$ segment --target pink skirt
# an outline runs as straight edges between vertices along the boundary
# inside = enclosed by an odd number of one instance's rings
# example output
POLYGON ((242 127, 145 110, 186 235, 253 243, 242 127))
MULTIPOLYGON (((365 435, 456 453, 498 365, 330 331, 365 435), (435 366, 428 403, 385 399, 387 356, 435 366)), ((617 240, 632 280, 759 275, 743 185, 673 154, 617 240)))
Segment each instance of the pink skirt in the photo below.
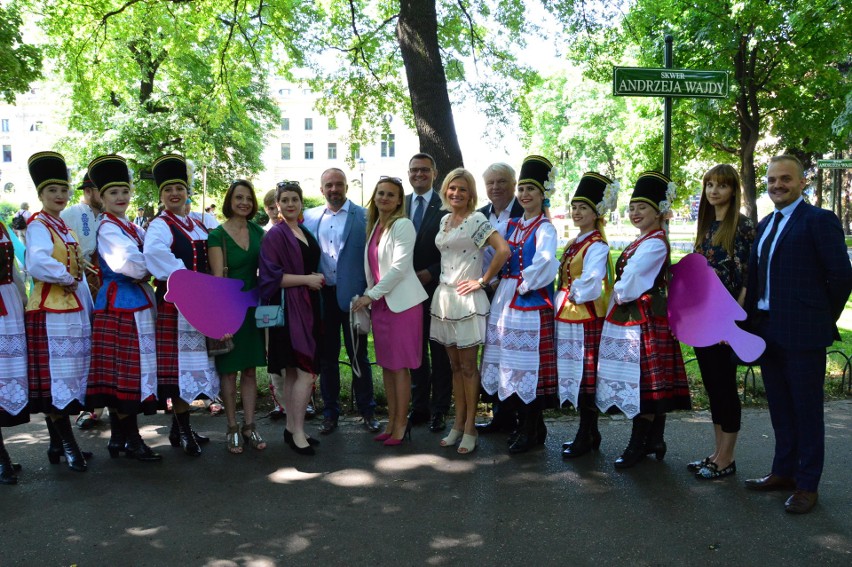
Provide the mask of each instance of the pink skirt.
POLYGON ((400 313, 395 313, 389 309, 384 298, 372 303, 371 308, 372 327, 377 364, 385 369, 394 370, 419 368, 421 364, 423 345, 423 305, 419 304, 400 313))

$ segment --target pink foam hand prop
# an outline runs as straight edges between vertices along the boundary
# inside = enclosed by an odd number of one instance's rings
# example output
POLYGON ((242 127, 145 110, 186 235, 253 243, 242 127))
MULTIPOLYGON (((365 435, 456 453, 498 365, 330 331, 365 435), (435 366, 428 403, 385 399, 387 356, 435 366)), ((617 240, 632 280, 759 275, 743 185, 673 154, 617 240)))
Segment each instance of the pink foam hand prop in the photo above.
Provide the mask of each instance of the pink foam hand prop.
POLYGON ((724 286, 703 255, 694 253, 687 255, 672 267, 672 279, 669 287, 668 306, 669 324, 677 339, 688 345, 696 347, 706 347, 726 341, 742 361, 749 362, 757 360, 765 349, 765 342, 759 337, 741 329, 735 322, 745 320, 746 313, 724 286))
POLYGON ((207 337, 219 339, 226 334, 235 334, 243 323, 247 309, 257 305, 258 300, 257 290, 242 291, 243 281, 235 279, 223 278, 184 269, 173 272, 168 279, 168 290, 165 296, 166 300, 172 302, 192 326, 207 337))

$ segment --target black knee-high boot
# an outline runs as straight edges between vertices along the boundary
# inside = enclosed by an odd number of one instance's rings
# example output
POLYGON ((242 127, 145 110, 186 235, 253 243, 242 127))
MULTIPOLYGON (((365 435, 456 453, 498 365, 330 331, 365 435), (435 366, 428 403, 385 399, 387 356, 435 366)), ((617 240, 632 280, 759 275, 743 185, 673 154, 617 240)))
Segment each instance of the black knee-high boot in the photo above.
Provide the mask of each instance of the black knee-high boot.
POLYGON ((638 416, 633 419, 633 426, 630 440, 627 447, 624 452, 614 463, 615 468, 621 469, 630 468, 634 466, 645 457, 645 444, 647 436, 652 424, 650 420, 638 416))
POLYGON ((509 446, 509 452, 514 454, 527 452, 536 445, 542 444, 546 437, 547 431, 543 421, 542 411, 537 399, 531 403, 524 405, 519 412, 522 422, 518 434, 514 440, 509 446))
POLYGON ((175 422, 177 426, 179 443, 185 454, 192 456, 199 456, 201 453, 201 449, 197 441, 190 425, 189 412, 173 414, 175 422))
POLYGON ((60 438, 62 450, 69 468, 77 472, 85 472, 87 469, 87 462, 76 441, 68 415, 63 415, 52 423, 56 434, 60 438))
POLYGON ((139 432, 137 414, 131 414, 120 420, 122 431, 126 441, 126 457, 145 462, 157 462, 162 460, 162 456, 154 451, 148 446, 144 442, 139 432))
POLYGON ((10 485, 17 484, 17 477, 15 468, 5 447, 2 435, 2 431, 0 431, 0 484, 10 485))
POLYGON ((667 451, 667 446, 664 440, 664 436, 666 421, 666 414, 656 414, 653 421, 646 440, 645 447, 645 455, 654 454, 658 461, 662 461, 667 451))
POLYGON ((115 458, 119 457, 120 453, 126 451, 126 438, 121 426, 119 417, 115 408, 109 408, 110 435, 110 439, 108 443, 107 448, 111 458, 115 458))
MULTIPOLYGON (((178 414, 174 413, 170 432, 168 437, 172 447, 176 447, 181 446, 179 427, 177 416, 178 414)), ((201 445, 207 444, 210 440, 209 437, 202 436, 190 428, 196 444, 201 445)))
POLYGON ((563 457, 567 459, 579 457, 588 453, 592 450, 598 450, 601 442, 601 436, 598 430, 598 412, 596 408, 586 408, 580 410, 580 423, 574 441, 563 445, 564 449, 562 453, 563 457))

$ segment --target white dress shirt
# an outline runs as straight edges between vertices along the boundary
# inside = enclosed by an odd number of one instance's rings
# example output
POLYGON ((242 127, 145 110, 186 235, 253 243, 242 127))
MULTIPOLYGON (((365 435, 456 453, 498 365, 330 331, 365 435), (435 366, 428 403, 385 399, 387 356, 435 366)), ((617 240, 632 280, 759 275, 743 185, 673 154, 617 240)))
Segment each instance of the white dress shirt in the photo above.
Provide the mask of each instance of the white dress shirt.
POLYGON ((321 250, 320 269, 325 279, 326 285, 336 286, 337 264, 343 244, 343 236, 345 225, 348 219, 350 201, 347 199, 341 208, 336 213, 326 207, 318 221, 317 237, 321 250))

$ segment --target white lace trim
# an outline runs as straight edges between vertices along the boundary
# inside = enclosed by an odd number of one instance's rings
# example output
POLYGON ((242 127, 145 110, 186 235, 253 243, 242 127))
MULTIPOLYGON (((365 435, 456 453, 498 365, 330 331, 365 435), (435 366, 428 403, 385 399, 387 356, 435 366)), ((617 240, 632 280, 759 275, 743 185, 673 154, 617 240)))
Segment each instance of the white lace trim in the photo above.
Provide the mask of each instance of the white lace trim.
POLYGON ((641 331, 639 326, 619 326, 605 321, 600 345, 596 393, 596 403, 601 412, 615 406, 631 419, 640 413, 640 375, 641 331))
POLYGON ((558 390, 561 405, 567 400, 571 402, 575 408, 578 407, 578 398, 584 370, 584 329, 582 324, 560 322, 556 320, 555 325, 558 380, 558 390))

